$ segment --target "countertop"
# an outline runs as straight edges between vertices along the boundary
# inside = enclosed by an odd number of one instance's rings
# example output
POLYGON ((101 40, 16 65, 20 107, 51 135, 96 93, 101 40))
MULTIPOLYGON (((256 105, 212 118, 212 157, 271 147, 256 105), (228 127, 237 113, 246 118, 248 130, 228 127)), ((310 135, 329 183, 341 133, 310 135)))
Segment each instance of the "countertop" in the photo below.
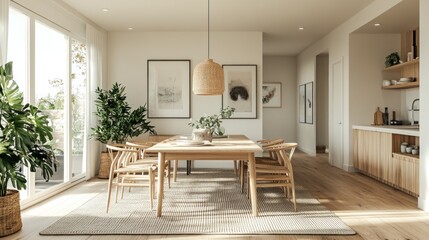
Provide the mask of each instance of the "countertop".
POLYGON ((385 126, 385 125, 381 126, 369 125, 354 125, 353 124, 352 129, 363 130, 372 131, 383 132, 388 133, 405 135, 412 136, 419 136, 419 126, 415 125, 389 125, 385 126))

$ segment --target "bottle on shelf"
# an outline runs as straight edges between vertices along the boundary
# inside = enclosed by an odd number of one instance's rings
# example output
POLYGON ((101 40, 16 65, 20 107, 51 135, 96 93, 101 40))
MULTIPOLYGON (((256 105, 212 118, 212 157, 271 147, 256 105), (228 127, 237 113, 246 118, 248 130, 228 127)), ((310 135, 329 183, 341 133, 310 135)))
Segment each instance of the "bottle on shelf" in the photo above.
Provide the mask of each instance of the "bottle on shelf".
POLYGON ((385 107, 385 110, 383 114, 383 124, 385 125, 389 125, 389 116, 388 107, 385 107))

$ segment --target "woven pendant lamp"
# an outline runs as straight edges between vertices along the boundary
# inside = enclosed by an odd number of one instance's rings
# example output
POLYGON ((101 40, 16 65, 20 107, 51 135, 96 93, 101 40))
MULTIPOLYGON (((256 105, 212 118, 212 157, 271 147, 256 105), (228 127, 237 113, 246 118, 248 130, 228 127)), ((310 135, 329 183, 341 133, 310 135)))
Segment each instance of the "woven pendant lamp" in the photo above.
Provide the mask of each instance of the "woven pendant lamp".
POLYGON ((208 0, 208 59, 204 62, 200 63, 194 68, 193 77, 193 90, 194 94, 199 95, 219 95, 223 94, 224 90, 224 74, 222 66, 210 59, 210 27, 209 29, 210 23, 209 10, 210 4, 210 0, 208 0))

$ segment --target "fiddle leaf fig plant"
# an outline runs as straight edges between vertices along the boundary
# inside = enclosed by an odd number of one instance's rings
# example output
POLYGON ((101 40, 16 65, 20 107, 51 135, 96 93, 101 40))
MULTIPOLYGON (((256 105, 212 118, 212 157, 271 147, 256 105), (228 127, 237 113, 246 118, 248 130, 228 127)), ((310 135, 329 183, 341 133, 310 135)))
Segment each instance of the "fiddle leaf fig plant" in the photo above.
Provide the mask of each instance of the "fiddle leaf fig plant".
POLYGON ((56 159, 52 147, 48 144, 53 138, 53 129, 50 127, 48 118, 36 107, 32 105, 23 103, 23 94, 19 90, 17 83, 13 80, 12 61, 0 67, 0 197, 6 196, 7 192, 8 183, 18 190, 25 189, 27 181, 21 170, 24 166, 29 168, 32 173, 41 168, 42 177, 48 181, 56 169, 56 159))
POLYGON ((156 134, 155 130, 146 117, 146 105, 140 106, 136 109, 132 111, 128 103, 126 102, 125 87, 115 82, 110 90, 104 90, 100 88, 95 89, 98 96, 96 102, 96 114, 98 118, 98 123, 96 127, 92 129, 92 136, 96 138, 100 142, 105 144, 110 142, 119 143, 123 143, 129 138, 138 136, 143 133, 149 132, 151 134, 156 134))
POLYGON ((208 129, 212 135, 217 136, 223 136, 225 131, 223 127, 221 126, 222 120, 223 119, 230 118, 233 114, 235 112, 235 108, 229 106, 225 108, 220 110, 220 114, 219 115, 215 114, 207 116, 201 117, 197 120, 193 122, 191 118, 187 126, 193 127, 196 129, 208 129))

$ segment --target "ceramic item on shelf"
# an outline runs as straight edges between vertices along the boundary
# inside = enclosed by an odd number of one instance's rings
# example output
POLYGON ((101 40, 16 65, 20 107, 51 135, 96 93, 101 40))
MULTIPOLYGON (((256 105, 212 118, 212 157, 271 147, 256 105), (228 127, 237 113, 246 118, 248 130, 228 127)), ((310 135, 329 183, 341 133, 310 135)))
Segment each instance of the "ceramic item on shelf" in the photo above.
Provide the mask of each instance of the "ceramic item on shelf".
POLYGON ((419 149, 412 149, 411 153, 414 155, 418 155, 419 153, 419 149))
POLYGON ((407 142, 403 142, 402 144, 401 142, 401 145, 400 149, 401 153, 405 153, 406 151, 407 146, 408 148, 408 143, 407 142))
POLYGON ((391 84, 394 85, 395 85, 399 82, 396 80, 391 80, 391 84))
POLYGON ((385 86, 390 86, 391 85, 391 81, 389 80, 383 80, 382 82, 382 86, 387 87, 385 86))
POLYGON ((411 80, 411 78, 407 77, 403 77, 401 78, 400 78, 399 82, 410 82, 411 80))
POLYGON ((406 146, 406 153, 411 153, 413 149, 413 147, 412 146, 408 146, 407 148, 406 146))

